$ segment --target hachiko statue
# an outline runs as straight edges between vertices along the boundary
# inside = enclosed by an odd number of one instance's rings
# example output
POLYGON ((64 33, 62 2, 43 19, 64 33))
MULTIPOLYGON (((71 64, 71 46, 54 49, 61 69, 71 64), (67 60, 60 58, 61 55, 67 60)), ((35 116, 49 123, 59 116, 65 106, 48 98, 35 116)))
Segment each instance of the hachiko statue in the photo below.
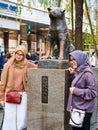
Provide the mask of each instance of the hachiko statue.
POLYGON ((47 56, 52 55, 54 56, 55 54, 55 49, 57 52, 56 56, 60 59, 67 59, 68 57, 69 52, 73 50, 74 48, 71 43, 70 38, 70 37, 67 27, 65 19, 65 10, 63 10, 59 8, 54 9, 48 8, 49 15, 50 19, 50 23, 48 35, 48 43, 49 41, 48 47, 47 56))

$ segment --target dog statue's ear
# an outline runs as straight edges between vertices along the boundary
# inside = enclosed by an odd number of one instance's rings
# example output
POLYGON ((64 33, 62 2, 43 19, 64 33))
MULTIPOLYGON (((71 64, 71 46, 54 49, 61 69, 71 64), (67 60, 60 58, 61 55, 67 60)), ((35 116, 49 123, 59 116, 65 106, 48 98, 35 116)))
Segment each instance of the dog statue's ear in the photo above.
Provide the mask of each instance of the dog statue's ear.
POLYGON ((61 12, 64 13, 65 11, 65 9, 62 9, 61 12))
POLYGON ((47 9, 50 13, 51 9, 51 8, 47 8, 47 9))

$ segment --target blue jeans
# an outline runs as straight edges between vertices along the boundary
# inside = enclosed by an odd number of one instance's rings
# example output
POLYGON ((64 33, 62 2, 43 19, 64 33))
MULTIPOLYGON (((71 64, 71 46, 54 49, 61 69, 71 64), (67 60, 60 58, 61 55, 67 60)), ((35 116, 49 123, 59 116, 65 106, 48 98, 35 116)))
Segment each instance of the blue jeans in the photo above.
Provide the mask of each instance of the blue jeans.
POLYGON ((86 113, 85 116, 83 123, 83 126, 80 128, 76 127, 72 127, 72 130, 90 130, 90 121, 92 114, 93 113, 86 113))

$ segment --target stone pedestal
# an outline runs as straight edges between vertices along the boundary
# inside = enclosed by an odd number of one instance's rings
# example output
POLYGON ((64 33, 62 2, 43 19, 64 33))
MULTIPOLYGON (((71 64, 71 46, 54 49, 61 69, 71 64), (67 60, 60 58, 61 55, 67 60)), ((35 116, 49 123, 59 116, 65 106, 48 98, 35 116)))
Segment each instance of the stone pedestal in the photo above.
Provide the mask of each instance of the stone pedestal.
POLYGON ((43 59, 45 60, 40 60, 38 66, 40 68, 54 69, 64 69, 69 67, 70 66, 68 60, 64 60, 52 59, 43 59))
POLYGON ((71 130, 71 129, 68 124, 69 120, 69 114, 66 110, 67 101, 68 97, 68 89, 70 85, 69 74, 67 70, 63 69, 49 69, 39 68, 37 69, 29 69, 28 72, 28 84, 29 88, 28 97, 28 109, 27 118, 28 130, 71 130))

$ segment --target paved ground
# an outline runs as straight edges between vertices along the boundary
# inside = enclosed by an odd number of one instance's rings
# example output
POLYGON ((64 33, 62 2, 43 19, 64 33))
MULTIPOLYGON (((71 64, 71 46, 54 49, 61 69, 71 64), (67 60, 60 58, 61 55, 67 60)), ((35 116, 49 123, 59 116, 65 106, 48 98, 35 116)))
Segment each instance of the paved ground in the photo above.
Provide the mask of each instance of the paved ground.
MULTIPOLYGON (((91 125, 91 129, 90 130, 98 130, 98 120, 97 121, 96 123, 94 123, 91 125)), ((1 128, 2 120, 3 119, 3 110, 2 109, 0 109, 0 128, 1 128)), ((98 119, 98 118, 97 118, 98 119)))
POLYGON ((92 117, 91 124, 91 129, 89 130, 98 130, 98 104, 97 107, 96 112, 94 112, 92 117))
POLYGON ((89 130, 98 130, 98 120, 97 123, 95 123, 91 125, 91 129, 89 130))

